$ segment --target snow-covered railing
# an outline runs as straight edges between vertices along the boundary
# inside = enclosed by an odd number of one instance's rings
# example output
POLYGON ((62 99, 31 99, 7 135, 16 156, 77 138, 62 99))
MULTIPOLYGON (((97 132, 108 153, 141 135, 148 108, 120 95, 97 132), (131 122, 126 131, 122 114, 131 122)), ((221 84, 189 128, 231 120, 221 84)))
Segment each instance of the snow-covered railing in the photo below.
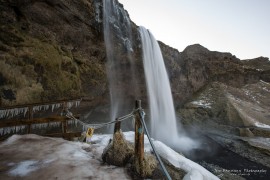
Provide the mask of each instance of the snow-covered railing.
POLYGON ((23 114, 24 118, 25 117, 27 112, 29 111, 29 107, 24 107, 20 108, 6 109, 0 109, 0 119, 2 119, 8 117, 13 117, 18 115, 23 114))
POLYGON ((61 113, 73 107, 78 107, 82 99, 72 99, 74 100, 69 100, 53 102, 49 102, 41 104, 30 104, 14 106, 8 106, 0 108, 0 136, 2 136, 19 133, 22 134, 29 133, 32 131, 30 130, 49 128, 62 127, 62 134, 67 134, 67 126, 75 124, 76 122, 64 116, 60 116, 44 118, 33 118, 33 113, 41 111, 46 111, 51 110, 52 112, 57 109, 62 108, 61 113), (11 119, 16 116, 21 116, 16 119, 11 119))
POLYGON ((11 134, 24 134, 29 133, 36 130, 56 128, 61 128, 63 134, 67 133, 67 126, 76 125, 76 122, 64 116, 55 116, 57 117, 41 118, 34 119, 28 120, 29 119, 19 120, 8 120, 1 122, 0 123, 0 136, 3 136, 11 134))
POLYGON ((12 118, 19 115, 23 115, 23 117, 25 117, 28 111, 28 114, 32 112, 44 111, 48 111, 50 108, 52 112, 57 109, 61 107, 63 108, 66 107, 69 109, 73 107, 77 107, 79 106, 82 99, 80 98, 81 99, 68 100, 64 100, 55 102, 51 102, 36 104, 31 104, 12 106, 0 107, 0 119, 11 118, 12 118))

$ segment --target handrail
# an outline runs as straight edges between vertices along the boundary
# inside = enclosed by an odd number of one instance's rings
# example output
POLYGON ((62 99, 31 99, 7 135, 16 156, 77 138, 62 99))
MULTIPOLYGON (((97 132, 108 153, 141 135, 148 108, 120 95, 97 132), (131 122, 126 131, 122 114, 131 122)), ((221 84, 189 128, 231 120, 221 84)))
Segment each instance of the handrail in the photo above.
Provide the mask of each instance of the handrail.
POLYGON ((44 105, 48 105, 62 103, 74 101, 82 100, 82 98, 73 98, 75 99, 70 99, 55 101, 51 101, 36 103, 29 104, 15 105, 11 106, 13 105, 9 106, 0 106, 0 108, 1 110, 6 109, 20 108, 32 106, 44 105))
POLYGON ((139 110, 139 114, 142 124, 144 128, 149 141, 155 155, 157 159, 158 160, 162 170, 167 179, 167 180, 171 180, 171 178, 161 159, 157 152, 153 143, 150 136, 144 120, 144 112, 143 110, 139 110))

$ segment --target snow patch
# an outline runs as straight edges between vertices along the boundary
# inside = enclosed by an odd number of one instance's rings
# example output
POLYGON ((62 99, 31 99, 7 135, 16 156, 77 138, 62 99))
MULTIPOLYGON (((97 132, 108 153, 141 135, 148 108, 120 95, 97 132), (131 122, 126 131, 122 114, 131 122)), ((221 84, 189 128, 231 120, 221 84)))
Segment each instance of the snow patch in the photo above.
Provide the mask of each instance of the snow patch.
POLYGON ((270 83, 266 82, 262 80, 259 81, 265 84, 270 85, 270 83))
POLYGON ((172 149, 161 142, 159 141, 154 141, 154 144, 160 156, 168 160, 174 166, 184 170, 184 171, 188 172, 187 179, 190 178, 197 177, 200 179, 210 180, 214 180, 219 179, 218 177, 214 175, 203 167, 196 163, 186 158, 173 150, 172 149))
POLYGON ((78 158, 88 158, 88 155, 85 153, 78 151, 77 151, 73 153, 73 157, 78 158))
POLYGON ((203 176, 196 170, 193 170, 191 171, 184 176, 183 180, 203 180, 203 176))
POLYGON ((43 167, 45 167, 49 164, 56 160, 57 159, 46 159, 42 161, 33 160, 29 160, 23 161, 19 163, 16 166, 15 163, 9 163, 8 166, 13 166, 15 165, 15 167, 14 167, 9 171, 9 175, 14 176, 18 176, 23 177, 21 176, 26 176, 30 173, 39 169, 43 167))
MULTIPOLYGON (((196 163, 186 158, 175 151, 161 142, 153 139, 152 140, 157 150, 159 155, 165 159, 166 159, 173 165, 178 168, 182 169, 187 172, 186 179, 191 178, 194 180, 198 180, 196 178, 200 179, 211 180, 220 179, 214 175, 203 167, 196 163)), ((125 135, 126 140, 134 143, 134 134, 133 130, 128 132, 124 132, 124 137, 125 135)), ((146 152, 148 152, 152 151, 152 149, 149 141, 146 135, 144 137, 144 147, 146 152)))
POLYGON ((2 143, 2 145, 7 145, 12 144, 21 138, 21 136, 19 135, 12 135, 12 136, 2 143))
POLYGON ((206 108, 211 108, 211 103, 207 102, 204 100, 199 100, 197 101, 192 101, 191 104, 192 104, 206 108))
POLYGON ((38 161, 30 160, 26 161, 23 161, 17 164, 19 165, 16 166, 10 171, 9 172, 10 175, 15 176, 26 176, 27 174, 32 172, 38 169, 38 165, 37 167, 36 165, 38 161))
POLYGON ((256 122, 253 124, 257 127, 265 128, 270 129, 270 126, 269 125, 258 122, 256 122))

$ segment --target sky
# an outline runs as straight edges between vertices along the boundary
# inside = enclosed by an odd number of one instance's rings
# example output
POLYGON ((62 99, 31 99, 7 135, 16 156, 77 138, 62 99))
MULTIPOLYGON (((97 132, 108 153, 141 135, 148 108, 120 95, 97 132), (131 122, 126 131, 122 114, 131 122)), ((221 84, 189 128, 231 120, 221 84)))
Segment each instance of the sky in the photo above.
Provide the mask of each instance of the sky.
POLYGON ((119 0, 128 12, 132 21, 139 26, 144 26, 152 32, 156 39, 172 47, 177 49, 181 52, 189 45, 198 43, 212 51, 227 52, 231 53, 240 59, 250 59, 262 56, 270 58, 270 0, 119 0))

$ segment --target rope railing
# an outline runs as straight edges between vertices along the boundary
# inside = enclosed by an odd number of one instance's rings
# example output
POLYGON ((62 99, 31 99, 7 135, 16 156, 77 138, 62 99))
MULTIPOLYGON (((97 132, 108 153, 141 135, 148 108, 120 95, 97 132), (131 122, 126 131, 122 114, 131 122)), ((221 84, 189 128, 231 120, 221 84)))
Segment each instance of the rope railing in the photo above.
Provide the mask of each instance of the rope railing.
MULTIPOLYGON (((143 128, 145 131, 151 146, 156 157, 165 176, 167 180, 171 180, 171 178, 160 157, 156 150, 155 146, 154 145, 150 136, 144 120, 145 113, 143 109, 141 107, 139 101, 139 106, 135 108, 132 112, 124 116, 117 118, 116 119, 116 120, 105 123, 95 124, 89 124, 85 123, 78 119, 73 116, 71 112, 67 110, 66 117, 67 117, 78 122, 84 127, 95 129, 98 129, 109 125, 123 121, 128 119, 132 117, 136 117, 136 115, 138 115, 140 123, 142 124, 143 128)), ((135 152, 136 150, 136 142, 137 144, 136 137, 135 138, 135 152)), ((139 133, 143 133, 142 129, 139 133)), ((139 163, 142 163, 142 161, 139 161, 139 163)), ((135 137, 136 135, 136 130, 135 132, 135 137)), ((136 152, 135 153, 136 155, 136 152)))
POLYGON ((155 147, 150 136, 144 120, 145 112, 143 110, 139 110, 139 113, 140 119, 144 128, 149 141, 155 155, 160 165, 163 172, 166 177, 167 180, 171 180, 171 178, 161 159, 158 153, 157 152, 155 147))
POLYGON ((90 124, 83 122, 75 117, 73 115, 70 111, 67 110, 66 117, 71 118, 69 119, 76 120, 78 122, 83 126, 89 128, 98 129, 112 124, 123 121, 134 116, 133 114, 133 110, 131 113, 121 117, 117 118, 116 119, 116 120, 105 123, 94 124, 90 124))

